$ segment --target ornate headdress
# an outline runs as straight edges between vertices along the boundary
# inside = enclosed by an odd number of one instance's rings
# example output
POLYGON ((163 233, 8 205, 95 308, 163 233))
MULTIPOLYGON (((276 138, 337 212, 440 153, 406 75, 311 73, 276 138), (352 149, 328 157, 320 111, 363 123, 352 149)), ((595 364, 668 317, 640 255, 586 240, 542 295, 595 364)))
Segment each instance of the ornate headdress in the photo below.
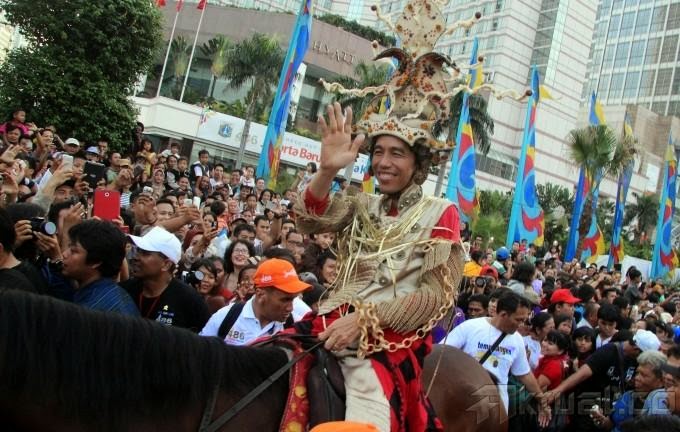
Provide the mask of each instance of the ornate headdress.
MULTIPOLYGON (((450 34, 459 28, 469 28, 482 17, 478 11, 473 18, 456 22, 448 30, 441 9, 449 0, 409 0, 398 20, 393 24, 381 15, 379 6, 372 6, 379 20, 383 21, 401 40, 403 48, 389 48, 377 54, 374 60, 396 58, 398 62, 397 70, 384 85, 359 89, 345 89, 340 84, 321 82, 327 91, 359 97, 375 95, 362 117, 354 126, 355 131, 366 133, 369 138, 387 134, 400 138, 413 147, 417 142, 434 151, 451 150, 456 146, 452 136, 443 140, 434 134, 433 130, 447 130, 451 116, 451 100, 460 90, 474 93, 487 88, 499 99, 508 96, 518 99, 524 97, 513 91, 498 92, 491 85, 471 83, 450 87, 458 79, 460 72, 457 66, 445 55, 434 52, 434 46, 441 36, 450 34), (385 97, 389 98, 389 108, 381 110, 385 97)), ((481 69, 481 56, 470 68, 481 69)), ((379 44, 374 40, 373 45, 374 53, 379 44)))

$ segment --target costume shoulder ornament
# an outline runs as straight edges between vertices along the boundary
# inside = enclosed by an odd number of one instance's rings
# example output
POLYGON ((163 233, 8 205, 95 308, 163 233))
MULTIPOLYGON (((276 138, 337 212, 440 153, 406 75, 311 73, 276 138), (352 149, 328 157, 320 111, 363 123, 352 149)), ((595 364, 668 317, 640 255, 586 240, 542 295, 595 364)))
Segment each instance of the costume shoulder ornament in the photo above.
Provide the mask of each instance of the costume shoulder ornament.
MULTIPOLYGON (((330 83, 320 80, 326 91, 360 97, 374 95, 367 110, 354 126, 355 132, 363 132, 370 138, 386 134, 400 138, 412 146, 419 142, 434 151, 449 151, 455 147, 455 133, 443 138, 437 131, 447 131, 451 125, 451 100, 457 93, 464 91, 473 94, 483 90, 491 91, 498 100, 508 96, 518 100, 528 96, 514 91, 499 91, 489 84, 483 84, 481 79, 454 86, 460 80, 460 69, 446 55, 435 52, 433 48, 441 36, 451 34, 459 28, 470 29, 482 16, 478 11, 471 19, 459 21, 447 28, 441 9, 447 4, 449 0, 409 0, 395 24, 391 22, 382 15, 378 6, 371 6, 379 19, 401 39, 402 48, 389 48, 377 54, 378 43, 373 40, 374 60, 394 58, 398 63, 397 69, 386 84, 360 89, 346 89, 338 83, 330 83), (381 111, 381 104, 387 96, 390 108, 381 111)), ((470 66, 471 70, 477 70, 480 76, 483 58, 479 57, 476 63, 470 66)))

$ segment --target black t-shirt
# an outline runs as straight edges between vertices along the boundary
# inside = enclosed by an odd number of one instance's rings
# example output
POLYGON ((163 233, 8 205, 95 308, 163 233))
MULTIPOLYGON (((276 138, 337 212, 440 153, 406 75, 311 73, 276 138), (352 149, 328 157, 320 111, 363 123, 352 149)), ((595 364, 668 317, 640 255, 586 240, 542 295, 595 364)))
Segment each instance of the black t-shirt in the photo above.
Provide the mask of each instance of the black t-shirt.
POLYGON ((37 289, 25 275, 15 269, 0 269, 0 290, 5 289, 18 289, 26 292, 39 293, 37 289))
POLYGON ((143 317, 154 320, 166 325, 186 328, 196 332, 202 329, 210 317, 209 311, 205 300, 192 288, 176 279, 172 279, 168 286, 158 298, 147 298, 142 295, 143 282, 138 279, 131 279, 120 284, 130 295, 137 305, 143 317))
POLYGON ((633 379, 637 365, 637 361, 627 356, 623 356, 623 367, 621 367, 620 356, 623 355, 619 353, 618 343, 609 343, 594 352, 588 359, 586 363, 592 370, 593 375, 582 384, 589 384, 585 387, 590 391, 601 390, 608 386, 619 388, 621 369, 623 369, 625 375, 624 382, 624 390, 633 390, 633 379))
POLYGON ((25 261, 21 261, 19 265, 15 266, 13 269, 23 274, 28 280, 34 288, 35 292, 42 294, 47 293, 47 284, 40 271, 37 267, 29 262, 25 261))

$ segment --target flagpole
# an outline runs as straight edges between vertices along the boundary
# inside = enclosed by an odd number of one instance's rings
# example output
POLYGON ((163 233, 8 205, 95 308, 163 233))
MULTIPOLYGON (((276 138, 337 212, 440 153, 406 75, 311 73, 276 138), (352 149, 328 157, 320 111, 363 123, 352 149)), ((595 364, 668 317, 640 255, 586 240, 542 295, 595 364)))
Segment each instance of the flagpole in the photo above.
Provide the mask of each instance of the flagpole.
POLYGON ((179 14, 180 10, 176 10, 176 14, 171 32, 170 37, 168 44, 160 78, 157 90, 156 97, 160 96, 162 84, 163 82, 171 49, 172 40, 173 41, 179 14))
POLYGON ((188 64, 187 70, 184 81, 179 101, 182 103, 185 92, 188 80, 193 59, 198 38, 204 15, 207 8, 207 1, 202 10, 194 40, 188 64))

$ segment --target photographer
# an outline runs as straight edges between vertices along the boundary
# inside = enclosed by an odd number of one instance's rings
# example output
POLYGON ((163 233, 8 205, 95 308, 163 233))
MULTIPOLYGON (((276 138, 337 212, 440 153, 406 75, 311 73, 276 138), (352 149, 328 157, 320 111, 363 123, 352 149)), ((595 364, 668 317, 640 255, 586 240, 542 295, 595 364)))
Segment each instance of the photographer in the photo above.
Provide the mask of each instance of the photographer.
POLYGON ((25 263, 19 260, 14 256, 13 251, 16 238, 16 233, 10 218, 6 211, 0 208, 0 277, 5 281, 11 280, 11 285, 6 285, 18 289, 33 292, 37 292, 39 287, 29 281, 28 275, 37 273, 36 269, 27 268, 25 263))

